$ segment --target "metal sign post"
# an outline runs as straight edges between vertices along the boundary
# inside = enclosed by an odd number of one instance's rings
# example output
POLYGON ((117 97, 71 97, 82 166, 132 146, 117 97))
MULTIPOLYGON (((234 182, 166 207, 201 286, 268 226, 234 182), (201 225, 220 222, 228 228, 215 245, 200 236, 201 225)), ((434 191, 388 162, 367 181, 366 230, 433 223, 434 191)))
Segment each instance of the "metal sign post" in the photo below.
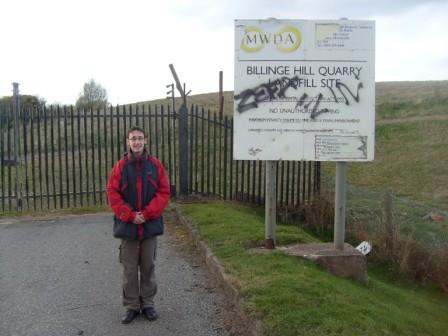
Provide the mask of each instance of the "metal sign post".
POLYGON ((345 231, 346 209, 346 184, 347 162, 337 162, 336 165, 335 197, 334 232, 334 240, 335 248, 340 250, 344 250, 345 231))
POLYGON ((276 175, 277 161, 266 161, 266 189, 265 212, 265 242, 264 246, 268 249, 275 249, 275 241, 276 219, 276 175))

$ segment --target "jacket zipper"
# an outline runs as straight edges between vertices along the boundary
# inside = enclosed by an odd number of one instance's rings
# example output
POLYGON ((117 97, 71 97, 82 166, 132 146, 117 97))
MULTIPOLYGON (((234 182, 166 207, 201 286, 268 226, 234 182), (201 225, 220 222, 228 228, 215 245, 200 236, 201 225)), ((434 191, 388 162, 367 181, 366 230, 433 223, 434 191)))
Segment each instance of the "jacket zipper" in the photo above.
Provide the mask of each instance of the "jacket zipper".
MULTIPOLYGON (((142 209, 142 179, 141 174, 138 174, 137 177, 137 207, 138 211, 141 211, 142 209)), ((138 229, 139 240, 143 240, 143 223, 141 224, 139 224, 138 229)))

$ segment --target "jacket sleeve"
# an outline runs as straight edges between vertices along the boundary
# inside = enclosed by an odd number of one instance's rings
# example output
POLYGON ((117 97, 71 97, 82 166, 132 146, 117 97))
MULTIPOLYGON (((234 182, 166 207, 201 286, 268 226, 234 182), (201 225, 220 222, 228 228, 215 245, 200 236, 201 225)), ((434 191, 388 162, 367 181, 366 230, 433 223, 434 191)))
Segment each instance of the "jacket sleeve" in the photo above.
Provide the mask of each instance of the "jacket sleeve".
POLYGON ((122 161, 118 161, 114 166, 110 174, 107 185, 107 196, 109 204, 113 212, 121 221, 129 223, 135 219, 136 214, 132 210, 132 209, 124 200, 121 193, 121 177, 123 165, 122 161))
POLYGON ((156 193, 148 205, 143 209, 142 213, 145 219, 145 220, 149 220, 159 218, 167 205, 170 198, 170 190, 169 181, 165 169, 159 160, 151 158, 156 165, 158 169, 159 184, 156 193))

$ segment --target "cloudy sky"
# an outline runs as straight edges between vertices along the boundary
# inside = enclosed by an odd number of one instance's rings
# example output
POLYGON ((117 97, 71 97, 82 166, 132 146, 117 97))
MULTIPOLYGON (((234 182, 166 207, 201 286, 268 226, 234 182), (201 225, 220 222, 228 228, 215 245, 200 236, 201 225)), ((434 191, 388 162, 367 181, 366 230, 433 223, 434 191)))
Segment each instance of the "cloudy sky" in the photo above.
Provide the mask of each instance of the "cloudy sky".
POLYGON ((325 0, 314 1, 304 0, 165 0, 161 1, 139 0, 16 0, 3 2, 1 6, 0 35, 1 39, 0 64, 0 96, 12 95, 12 82, 20 83, 20 93, 37 95, 52 103, 74 104, 85 82, 93 78, 107 89, 111 104, 121 104, 166 97, 166 85, 173 82, 168 65, 173 63, 181 80, 193 94, 218 91, 219 70, 224 71, 224 90, 233 90, 234 19, 264 19, 270 17, 281 19, 367 19, 376 21, 376 81, 416 80, 448 80, 448 0, 341 0, 337 1, 325 0))

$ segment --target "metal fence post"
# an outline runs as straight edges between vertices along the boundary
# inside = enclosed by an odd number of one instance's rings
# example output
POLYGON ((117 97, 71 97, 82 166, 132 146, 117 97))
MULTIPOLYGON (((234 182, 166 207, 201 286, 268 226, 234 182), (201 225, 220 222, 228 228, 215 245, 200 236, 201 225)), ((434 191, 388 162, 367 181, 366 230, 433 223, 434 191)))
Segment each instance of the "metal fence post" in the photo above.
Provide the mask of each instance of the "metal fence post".
POLYGON ((19 132, 19 120, 20 106, 19 87, 19 83, 13 82, 13 103, 14 125, 14 156, 15 178, 14 185, 16 201, 16 211, 20 210, 22 207, 22 202, 20 192, 21 187, 19 184, 19 174, 18 170, 19 158, 20 143, 19 132))
POLYGON ((179 113, 179 172, 180 186, 179 190, 181 195, 186 195, 189 193, 188 182, 188 120, 188 110, 185 103, 183 103, 180 108, 179 113))

